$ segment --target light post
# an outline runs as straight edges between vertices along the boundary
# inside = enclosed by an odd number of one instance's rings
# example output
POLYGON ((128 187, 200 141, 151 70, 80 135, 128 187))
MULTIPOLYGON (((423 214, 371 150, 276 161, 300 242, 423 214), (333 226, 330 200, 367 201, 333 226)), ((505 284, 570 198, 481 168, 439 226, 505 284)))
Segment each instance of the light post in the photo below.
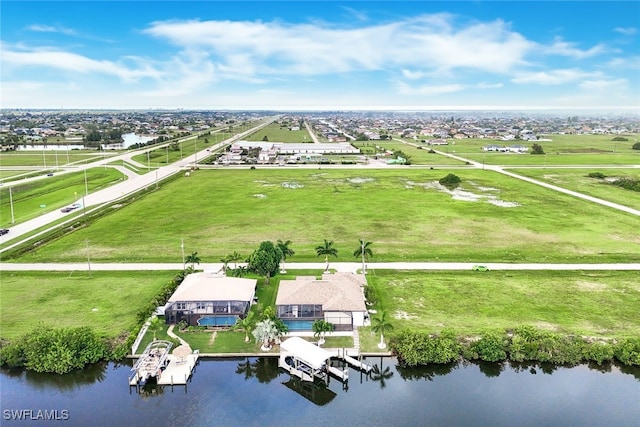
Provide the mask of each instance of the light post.
POLYGON ((89 277, 92 277, 91 268, 90 256, 89 249, 89 241, 87 238, 85 241, 86 245, 86 249, 88 266, 89 277))
POLYGON ((12 224, 15 223, 14 212, 12 196, 12 187, 9 187, 10 206, 11 212, 11 222, 12 224))
POLYGON ((158 188, 158 171, 156 168, 155 175, 155 185, 157 190, 158 188))
POLYGON ((166 148, 166 162, 167 166, 169 164, 169 160, 168 149, 169 146, 168 145, 164 148, 166 148))
POLYGON ((84 175, 85 191, 85 195, 88 195, 88 183, 87 179, 86 166, 84 170, 84 175))
POLYGON ((183 270, 185 269, 185 261, 184 244, 184 240, 185 239, 181 238, 181 250, 182 254, 183 270))
POLYGON ((150 154, 149 150, 145 153, 147 153, 147 166, 149 170, 150 168, 150 154))

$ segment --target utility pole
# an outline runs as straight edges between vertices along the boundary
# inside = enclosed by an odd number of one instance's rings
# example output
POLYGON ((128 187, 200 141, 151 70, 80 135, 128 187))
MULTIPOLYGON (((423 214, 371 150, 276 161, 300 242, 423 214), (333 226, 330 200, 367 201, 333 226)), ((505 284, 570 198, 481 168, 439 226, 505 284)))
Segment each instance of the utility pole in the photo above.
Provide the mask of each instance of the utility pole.
POLYGON ((156 168, 155 175, 155 181, 156 191, 158 188, 158 171, 156 168))
POLYGON ((86 246, 86 250, 88 266, 89 277, 91 278, 92 277, 91 268, 90 256, 89 249, 89 240, 87 239, 85 239, 86 246))
POLYGON ((12 187, 9 187, 10 206, 11 210, 11 223, 14 224, 15 222, 14 214, 14 210, 12 196, 12 187))
POLYGON ((87 177, 86 168, 85 166, 84 172, 85 190, 85 195, 88 196, 88 184, 87 177))
POLYGON ((184 240, 185 239, 181 238, 181 248, 182 254, 183 270, 185 269, 185 261, 184 244, 184 240))

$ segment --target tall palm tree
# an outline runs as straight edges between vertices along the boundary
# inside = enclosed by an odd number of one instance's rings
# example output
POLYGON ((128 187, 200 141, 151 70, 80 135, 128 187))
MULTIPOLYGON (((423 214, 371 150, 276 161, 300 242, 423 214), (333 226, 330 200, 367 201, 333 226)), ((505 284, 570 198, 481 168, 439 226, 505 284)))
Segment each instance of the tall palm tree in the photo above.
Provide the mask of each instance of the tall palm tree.
POLYGON ((162 329, 162 322, 160 318, 156 316, 154 316, 150 321, 148 329, 152 331, 153 333, 153 341, 156 341, 156 333, 162 329))
POLYGON ((254 318, 254 312, 250 310, 246 317, 239 319, 234 327, 236 329, 240 329, 244 330, 245 334, 245 343, 250 341, 249 335, 251 331, 255 325, 254 318))
POLYGON ((366 241, 364 239, 360 239, 358 248, 353 253, 354 257, 362 257, 362 270, 363 274, 366 274, 366 263, 365 263, 368 258, 373 256, 373 253, 370 247, 372 244, 372 242, 366 241))
POLYGON ((228 257, 229 261, 234 263, 234 270, 237 269, 237 264, 238 262, 243 260, 244 257, 236 251, 235 251, 230 255, 228 255, 228 257))
POLYGON ((191 266, 192 270, 195 269, 195 264, 199 264, 201 260, 199 256, 198 257, 198 252, 192 252, 191 254, 187 256, 185 262, 187 263, 191 263, 191 266))
POLYGON ((393 329, 393 325, 388 321, 386 311, 382 311, 377 317, 372 318, 372 330, 376 333, 380 333, 380 343, 378 344, 378 348, 383 349, 387 347, 384 341, 384 333, 385 333, 393 329))
POLYGON ((337 249, 333 247, 333 241, 329 241, 326 239, 324 239, 324 244, 316 247, 317 256, 324 256, 326 265, 325 271, 329 271, 329 255, 337 257, 337 249))
POLYGON ((313 322, 312 326, 312 330, 314 333, 314 337, 319 338, 318 345, 324 345, 326 332, 330 332, 333 331, 334 327, 332 323, 328 322, 323 319, 320 319, 313 322))
POLYGON ((283 241, 279 239, 277 242, 277 246, 280 250, 282 253, 282 264, 281 273, 286 273, 285 264, 287 257, 291 257, 296 253, 289 246, 292 242, 288 240, 284 242, 283 241))
POLYGON ((226 276, 227 268, 228 270, 228 265, 231 261, 232 263, 231 256, 229 255, 225 255, 224 257, 219 260, 223 263, 222 267, 222 271, 226 276))

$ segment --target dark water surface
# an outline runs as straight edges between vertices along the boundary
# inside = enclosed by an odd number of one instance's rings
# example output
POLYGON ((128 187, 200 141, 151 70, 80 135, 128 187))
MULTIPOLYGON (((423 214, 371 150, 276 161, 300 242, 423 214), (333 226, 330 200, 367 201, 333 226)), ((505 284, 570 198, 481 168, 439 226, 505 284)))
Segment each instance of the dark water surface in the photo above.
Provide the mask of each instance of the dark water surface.
POLYGON ((100 426, 434 426, 640 426, 640 369, 611 366, 597 370, 584 365, 570 368, 544 366, 502 366, 498 364, 433 366, 414 369, 398 368, 394 359, 373 358, 368 361, 378 366, 370 378, 352 369, 347 390, 338 380, 332 380, 327 388, 291 381, 288 373, 279 372, 276 358, 249 358, 245 359, 201 360, 188 387, 181 386, 144 390, 139 394, 127 384, 130 365, 103 364, 66 376, 34 374, 21 371, 2 371, 0 375, 2 426, 21 425, 100 426), (11 411, 18 411, 32 418, 38 417, 38 410, 46 410, 63 419, 43 421, 11 421, 11 411))

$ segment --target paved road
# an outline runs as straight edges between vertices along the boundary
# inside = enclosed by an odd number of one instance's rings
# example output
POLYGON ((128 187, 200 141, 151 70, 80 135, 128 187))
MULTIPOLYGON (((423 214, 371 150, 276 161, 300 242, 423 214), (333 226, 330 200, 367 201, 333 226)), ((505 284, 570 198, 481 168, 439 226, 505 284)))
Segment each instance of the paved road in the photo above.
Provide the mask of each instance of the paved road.
MULTIPOLYGON (((36 264, 18 263, 0 263, 0 271, 86 271, 90 270, 95 271, 178 271, 184 267, 181 263, 95 263, 90 263, 67 263, 63 264, 49 263, 36 264)), ((572 271, 580 270, 599 271, 617 270, 622 271, 640 271, 640 263, 616 264, 553 264, 531 263, 483 263, 491 270, 539 270, 572 271)), ((475 263, 461 263, 453 262, 449 263, 433 262, 391 262, 387 263, 367 263, 367 270, 374 275, 375 270, 437 270, 470 271, 475 263)), ((361 269, 361 263, 355 262, 334 262, 330 264, 330 269, 342 272, 355 272, 361 269)), ((294 263, 288 262, 285 267, 289 270, 307 269, 322 270, 326 267, 324 262, 312 263, 294 263)), ((203 263, 195 266, 197 269, 216 272, 221 270, 222 263, 203 263)), ((241 263, 237 265, 245 265, 241 263)))
MULTIPOLYGON (((126 173, 129 178, 120 183, 87 195, 76 201, 89 211, 96 209, 108 202, 116 201, 142 189, 158 185, 158 182, 177 173, 181 173, 196 164, 196 158, 202 159, 213 151, 266 126, 278 117, 274 117, 257 126, 211 146, 204 148, 200 152, 195 153, 169 165, 161 167, 142 175, 126 173)), ((4 236, 0 236, 0 243, 17 238, 66 217, 70 218, 62 224, 70 222, 78 215, 78 210, 63 214, 60 210, 55 210, 9 228, 10 232, 4 236)), ((127 162, 132 162, 130 157, 140 154, 143 150, 132 153, 127 153, 88 164, 79 165, 74 171, 87 169, 102 166, 114 161, 123 160, 127 162)), ((22 243, 22 241, 18 241, 0 249, 0 253, 10 249, 22 243)), ((46 229, 32 237, 46 233, 46 229)), ((145 150, 156 150, 157 146, 145 150)))

